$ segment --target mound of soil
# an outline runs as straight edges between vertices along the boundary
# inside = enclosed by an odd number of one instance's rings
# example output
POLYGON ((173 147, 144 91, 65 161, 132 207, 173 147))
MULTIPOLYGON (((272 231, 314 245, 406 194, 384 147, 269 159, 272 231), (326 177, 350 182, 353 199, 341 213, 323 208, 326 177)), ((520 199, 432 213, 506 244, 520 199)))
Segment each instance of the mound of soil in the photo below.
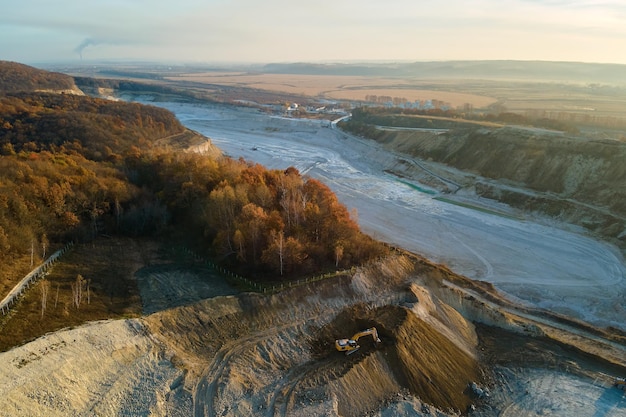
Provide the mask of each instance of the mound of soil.
POLYGON ((479 380, 480 374, 478 361, 444 336, 432 325, 421 319, 407 307, 389 305, 373 309, 361 304, 349 307, 340 313, 335 320, 320 329, 310 348, 317 359, 322 361, 331 356, 340 356, 344 360, 336 360, 338 365, 326 371, 332 391, 336 395, 339 414, 345 416, 361 415, 403 389, 407 389, 423 401, 441 409, 466 410, 472 401, 466 390, 469 382, 479 380), (349 337, 360 330, 376 326, 381 340, 379 345, 368 337, 358 340, 361 347, 358 352, 345 357, 342 353, 334 352, 332 345, 335 339, 349 337))

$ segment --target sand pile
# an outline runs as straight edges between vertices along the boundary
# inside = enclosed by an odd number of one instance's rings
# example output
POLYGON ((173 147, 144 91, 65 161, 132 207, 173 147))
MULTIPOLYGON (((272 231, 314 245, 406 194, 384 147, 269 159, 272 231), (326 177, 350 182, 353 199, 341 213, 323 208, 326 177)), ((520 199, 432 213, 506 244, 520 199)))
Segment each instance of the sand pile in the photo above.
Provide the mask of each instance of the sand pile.
MULTIPOLYGON (((475 340, 474 332, 468 333, 468 324, 462 320, 457 321, 461 326, 447 328, 456 335, 455 342, 445 336, 433 325, 419 317, 413 310, 420 304, 419 300, 412 306, 386 306, 369 310, 366 305, 357 305, 346 309, 334 320, 320 330, 312 348, 323 360, 324 354, 336 356, 337 352, 332 352, 332 342, 336 338, 347 337, 365 328, 376 327, 382 342, 376 345, 369 337, 358 340, 362 348, 356 353, 344 358, 342 364, 328 373, 330 391, 336 395, 340 414, 346 416, 359 415, 372 410, 372 405, 381 403, 403 389, 407 389, 423 401, 443 410, 451 409, 465 411, 472 401, 465 391, 469 382, 479 380, 479 365, 472 353, 475 340)), ((450 321, 444 314, 434 318, 450 321)))
POLYGON ((56 332, 42 337, 24 346, 0 354, 0 381, 0 416, 73 416, 96 415, 139 415, 149 410, 151 415, 166 415, 162 402, 171 384, 181 373, 167 359, 146 333, 146 329, 139 320, 121 320, 92 323, 75 329, 56 332))

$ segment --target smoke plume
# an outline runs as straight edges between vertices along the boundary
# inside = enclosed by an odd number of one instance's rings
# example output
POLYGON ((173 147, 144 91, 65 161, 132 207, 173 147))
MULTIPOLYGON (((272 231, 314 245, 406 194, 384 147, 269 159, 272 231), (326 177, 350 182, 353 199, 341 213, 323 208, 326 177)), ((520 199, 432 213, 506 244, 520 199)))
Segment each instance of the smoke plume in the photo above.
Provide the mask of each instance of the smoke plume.
POLYGON ((79 54, 81 61, 83 57, 82 53, 83 54, 84 49, 90 46, 94 46, 100 43, 96 40, 92 38, 85 38, 74 50, 75 52, 79 54))

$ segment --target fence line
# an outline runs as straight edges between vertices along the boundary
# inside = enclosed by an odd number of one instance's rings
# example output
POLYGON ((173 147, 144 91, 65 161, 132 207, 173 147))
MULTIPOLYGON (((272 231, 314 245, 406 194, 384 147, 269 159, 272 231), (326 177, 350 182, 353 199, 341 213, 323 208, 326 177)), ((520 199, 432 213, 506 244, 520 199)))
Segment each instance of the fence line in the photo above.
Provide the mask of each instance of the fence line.
POLYGON ((9 293, 0 303, 0 309, 3 315, 7 314, 17 298, 24 293, 25 290, 36 280, 44 276, 49 268, 63 255, 73 246, 73 242, 70 242, 61 249, 53 253, 47 260, 27 274, 9 293))
POLYGON ((218 272, 226 277, 246 286, 257 292, 264 293, 274 293, 279 292, 285 289, 308 284, 314 282, 335 277, 349 273, 354 273, 354 268, 347 270, 337 271, 306 278, 278 283, 270 284, 262 284, 236 274, 206 259, 186 248, 180 248, 183 252, 192 257, 195 261, 200 262, 218 272))

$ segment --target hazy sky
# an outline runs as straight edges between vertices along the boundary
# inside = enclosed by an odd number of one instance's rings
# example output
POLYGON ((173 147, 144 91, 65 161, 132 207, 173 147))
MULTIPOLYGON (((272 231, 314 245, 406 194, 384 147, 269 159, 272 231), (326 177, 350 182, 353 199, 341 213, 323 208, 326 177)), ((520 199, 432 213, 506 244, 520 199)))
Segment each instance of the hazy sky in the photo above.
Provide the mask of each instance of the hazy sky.
POLYGON ((626 63, 626 0, 365 0, 68 0, 2 0, 3 6, 0 15, 0 59, 29 63, 40 63, 71 60, 128 60, 182 62, 285 62, 308 61, 399 60, 407 61, 489 59, 542 60, 626 63))

